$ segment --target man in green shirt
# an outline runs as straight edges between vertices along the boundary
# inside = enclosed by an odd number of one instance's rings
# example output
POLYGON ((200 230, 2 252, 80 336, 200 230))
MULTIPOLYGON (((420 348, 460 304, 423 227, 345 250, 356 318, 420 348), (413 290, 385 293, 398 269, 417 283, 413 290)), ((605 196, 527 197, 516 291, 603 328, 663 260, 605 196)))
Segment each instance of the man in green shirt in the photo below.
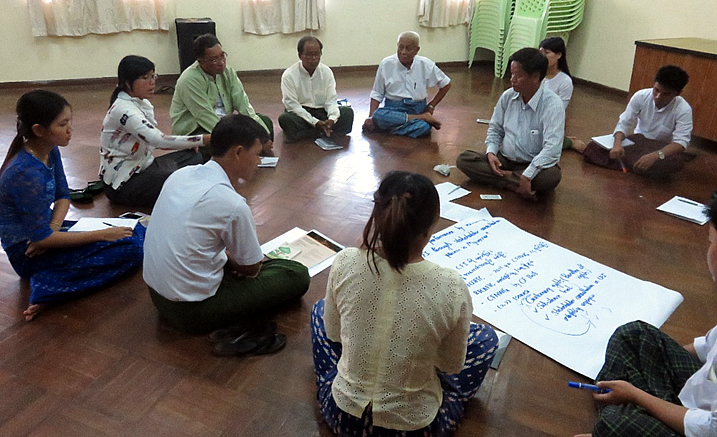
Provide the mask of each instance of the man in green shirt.
POLYGON ((177 81, 170 108, 173 135, 209 134, 222 116, 237 112, 251 117, 267 130, 271 139, 263 144, 262 155, 271 155, 273 143, 273 123, 269 117, 256 113, 234 69, 226 65, 227 54, 216 37, 210 34, 205 34, 195 39, 193 47, 197 60, 184 70, 177 81))

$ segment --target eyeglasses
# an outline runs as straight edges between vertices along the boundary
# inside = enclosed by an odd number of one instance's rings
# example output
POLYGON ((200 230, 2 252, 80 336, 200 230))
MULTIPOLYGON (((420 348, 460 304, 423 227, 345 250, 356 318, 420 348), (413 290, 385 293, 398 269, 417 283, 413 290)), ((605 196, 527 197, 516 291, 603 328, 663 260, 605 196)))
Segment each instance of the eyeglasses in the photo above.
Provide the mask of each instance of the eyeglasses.
POLYGON ((225 51, 219 57, 215 57, 210 59, 203 58, 204 61, 210 63, 214 65, 216 65, 227 60, 228 55, 225 51))
POLYGON ((159 75, 155 73, 150 73, 140 77, 140 79, 142 79, 146 81, 150 81, 151 80, 155 81, 158 79, 159 75))
POLYGON ((320 52, 304 53, 302 53, 302 56, 308 58, 318 59, 321 58, 322 54, 321 50, 320 52))

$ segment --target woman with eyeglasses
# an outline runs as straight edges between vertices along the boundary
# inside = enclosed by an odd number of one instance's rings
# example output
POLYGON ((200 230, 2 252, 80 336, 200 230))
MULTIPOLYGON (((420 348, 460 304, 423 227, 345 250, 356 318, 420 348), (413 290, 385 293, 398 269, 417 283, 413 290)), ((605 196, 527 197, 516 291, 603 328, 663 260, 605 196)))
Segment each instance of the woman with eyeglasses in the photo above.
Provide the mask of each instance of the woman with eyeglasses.
POLYGON ((156 81, 155 66, 149 59, 140 56, 130 55, 122 59, 118 67, 118 84, 111 97, 109 109, 103 123, 100 152, 101 160, 99 175, 105 185, 105 193, 112 203, 144 207, 152 207, 158 197, 164 182, 170 174, 179 168, 204 162, 202 156, 197 147, 209 144, 210 135, 171 136, 165 134, 157 128, 153 107, 149 100, 153 95, 156 81), (155 158, 152 153, 154 149, 167 149, 176 151, 155 158))

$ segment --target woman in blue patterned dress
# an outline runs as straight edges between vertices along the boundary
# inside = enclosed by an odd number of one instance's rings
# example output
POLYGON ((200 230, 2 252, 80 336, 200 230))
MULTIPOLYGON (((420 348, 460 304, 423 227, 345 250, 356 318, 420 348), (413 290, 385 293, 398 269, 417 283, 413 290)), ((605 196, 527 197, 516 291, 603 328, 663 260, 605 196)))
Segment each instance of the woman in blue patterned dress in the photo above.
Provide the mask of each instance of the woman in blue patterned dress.
POLYGON ((31 291, 28 308, 24 312, 25 319, 30 322, 47 303, 74 298, 94 290, 126 274, 141 265, 144 228, 139 224, 134 231, 126 227, 113 227, 103 230, 84 232, 61 232, 69 223, 64 221, 69 208, 69 191, 58 148, 68 146, 72 131, 72 110, 67 101, 60 95, 50 91, 36 90, 24 94, 17 102, 17 133, 0 168, 0 241, 14 270, 23 278, 29 279, 31 291))

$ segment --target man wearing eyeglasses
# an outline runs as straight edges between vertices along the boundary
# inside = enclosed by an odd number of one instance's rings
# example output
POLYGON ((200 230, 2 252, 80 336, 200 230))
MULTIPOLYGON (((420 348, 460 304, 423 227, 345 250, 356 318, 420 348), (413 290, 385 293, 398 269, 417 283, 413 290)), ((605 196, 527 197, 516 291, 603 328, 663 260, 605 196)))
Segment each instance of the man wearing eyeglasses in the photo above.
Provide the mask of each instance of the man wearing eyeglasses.
MULTIPOLYGON (((196 61, 184 70, 177 81, 170 109, 173 135, 207 134, 211 132, 218 121, 225 115, 237 112, 251 117, 267 130, 270 140, 262 144, 262 155, 271 155, 273 143, 273 124, 270 118, 262 114, 257 114, 252 106, 235 70, 226 64, 227 56, 215 35, 206 34, 196 38, 193 45, 196 61)), ((205 156, 208 160, 208 151, 201 150, 205 156)))
POLYGON ((320 62, 323 46, 319 39, 312 36, 304 36, 299 41, 297 46, 299 61, 284 71, 281 82, 282 98, 286 111, 280 116, 278 121, 284 132, 284 141, 293 142, 321 136, 332 137, 342 136, 351 132, 354 115, 353 110, 346 106, 338 106, 335 80, 331 68, 320 62))

